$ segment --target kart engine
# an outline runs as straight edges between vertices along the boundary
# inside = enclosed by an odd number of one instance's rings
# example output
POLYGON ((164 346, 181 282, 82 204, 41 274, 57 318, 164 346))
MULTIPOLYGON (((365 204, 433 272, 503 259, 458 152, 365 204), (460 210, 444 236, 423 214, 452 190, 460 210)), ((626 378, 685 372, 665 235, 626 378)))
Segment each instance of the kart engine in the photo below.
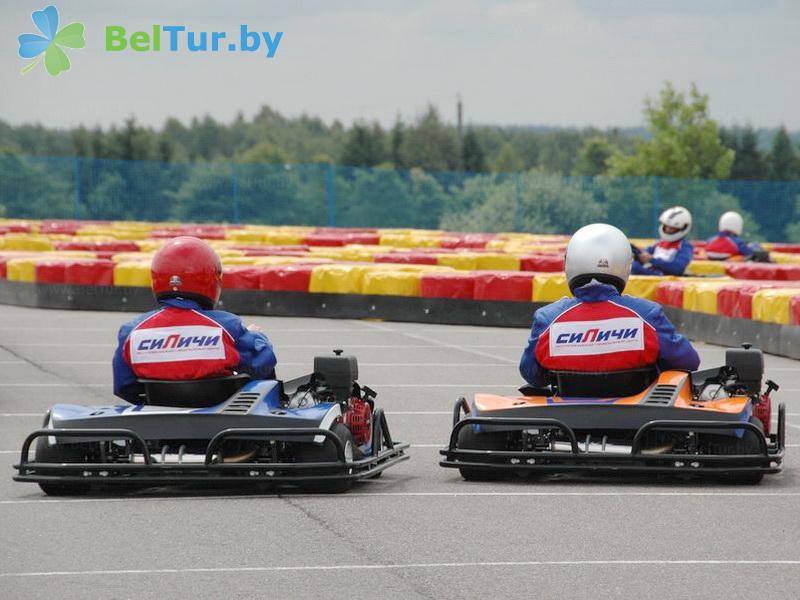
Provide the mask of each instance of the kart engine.
POLYGON ((371 407, 368 402, 354 396, 350 401, 350 407, 345 414, 344 418, 345 424, 350 430, 356 443, 360 445, 369 441, 371 436, 371 407))

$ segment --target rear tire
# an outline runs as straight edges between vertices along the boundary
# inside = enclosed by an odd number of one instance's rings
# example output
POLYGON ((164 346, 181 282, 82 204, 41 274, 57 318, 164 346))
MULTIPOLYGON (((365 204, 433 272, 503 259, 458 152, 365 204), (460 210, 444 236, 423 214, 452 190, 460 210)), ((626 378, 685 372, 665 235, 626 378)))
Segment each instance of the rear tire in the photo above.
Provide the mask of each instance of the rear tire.
MULTIPOLYGON (((734 437, 724 446, 720 449, 722 454, 738 455, 755 454, 760 454, 760 448, 761 448, 759 436, 748 429, 741 438, 734 437)), ((743 485, 756 485, 762 481, 764 474, 760 473, 749 473, 731 474, 724 476, 723 481, 734 484, 743 485)), ((755 417, 751 417, 749 422, 753 424, 763 433, 763 426, 760 420, 755 417)))
MULTIPOLYGON (((465 426, 459 431, 457 445, 458 449, 489 450, 506 450, 506 434, 502 432, 476 432, 474 426, 465 426)), ((467 481, 498 481, 506 478, 508 473, 501 469, 497 468, 463 467, 459 467, 459 471, 463 479, 467 481)))
MULTIPOLYGON (((338 460, 337 448, 330 439, 326 438, 325 442, 321 445, 313 444, 302 444, 295 455, 298 462, 334 462, 338 460)), ((349 490, 352 486, 352 480, 323 480, 317 481, 302 482, 299 486, 302 491, 309 493, 342 493, 349 490)), ((341 423, 337 423, 330 429, 342 442, 345 447, 345 455, 348 460, 352 461, 357 450, 351 433, 348 428, 341 423)), ((314 473, 309 473, 308 477, 313 477, 314 473)))
MULTIPOLYGON (((46 437, 40 437, 37 441, 35 451, 35 462, 66 463, 85 463, 85 452, 79 448, 56 444, 50 445, 46 437)), ((39 487, 46 494, 52 496, 64 496, 85 495, 90 489, 90 485, 86 483, 39 482, 39 487)))

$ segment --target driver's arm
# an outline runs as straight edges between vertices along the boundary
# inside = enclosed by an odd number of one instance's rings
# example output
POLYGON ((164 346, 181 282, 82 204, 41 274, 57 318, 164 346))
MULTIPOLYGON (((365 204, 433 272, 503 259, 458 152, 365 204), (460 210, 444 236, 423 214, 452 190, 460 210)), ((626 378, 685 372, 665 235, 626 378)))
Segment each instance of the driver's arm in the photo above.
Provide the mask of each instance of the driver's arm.
POLYGON ((659 341, 658 367, 662 370, 675 369, 683 369, 691 371, 697 370, 700 363, 700 357, 687 338, 679 334, 668 319, 659 305, 655 305, 654 309, 647 316, 647 320, 656 330, 659 341))
POLYGON ((271 342, 263 333, 246 328, 237 316, 233 327, 236 333, 233 337, 236 341, 236 348, 240 357, 240 361, 236 371, 248 374, 257 379, 270 379, 275 377, 275 369, 277 361, 271 342))
POLYGON ((522 354, 519 369, 522 376, 530 385, 539 387, 546 385, 545 376, 545 371, 538 363, 536 359, 536 348, 540 335, 545 331, 549 324, 543 315, 541 310, 537 310, 534 316, 534 321, 529 339, 526 347, 522 354))
POLYGON ((748 257, 753 255, 755 251, 763 250, 761 246, 758 242, 746 242, 740 238, 736 238, 735 240, 741 254, 744 256, 748 257))
POLYGON ((138 396, 141 387, 137 382, 137 378, 132 369, 125 358, 125 346, 128 338, 133 327, 129 323, 123 325, 118 332, 118 346, 115 352, 112 360, 113 380, 113 391, 115 395, 129 402, 134 403, 138 396))

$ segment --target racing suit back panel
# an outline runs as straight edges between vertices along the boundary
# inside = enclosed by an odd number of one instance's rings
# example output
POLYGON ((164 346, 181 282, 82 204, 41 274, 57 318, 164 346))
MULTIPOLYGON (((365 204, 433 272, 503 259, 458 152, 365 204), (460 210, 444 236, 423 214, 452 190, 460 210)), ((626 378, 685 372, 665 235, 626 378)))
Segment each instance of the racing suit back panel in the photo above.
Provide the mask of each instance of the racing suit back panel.
POLYGON ((549 370, 563 370, 587 372, 612 372, 655 365, 659 355, 659 339, 655 328, 632 309, 610 300, 598 302, 577 302, 556 317, 539 338, 536 347, 536 359, 540 366, 549 370))
POLYGON ((126 340, 124 348, 124 358, 138 378, 169 380, 190 380, 231 375, 240 359, 233 337, 222 325, 210 317, 196 310, 166 306, 135 326, 126 340))
POLYGON ((705 251, 708 258, 714 260, 724 260, 738 255, 747 256, 752 255, 752 251, 744 241, 728 232, 721 232, 709 240, 705 247, 705 251))

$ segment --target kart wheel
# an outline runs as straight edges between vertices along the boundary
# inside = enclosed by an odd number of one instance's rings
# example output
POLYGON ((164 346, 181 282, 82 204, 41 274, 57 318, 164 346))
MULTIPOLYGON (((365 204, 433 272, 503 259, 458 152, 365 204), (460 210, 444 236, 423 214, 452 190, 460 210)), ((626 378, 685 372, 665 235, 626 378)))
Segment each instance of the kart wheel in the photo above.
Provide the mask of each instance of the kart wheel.
MULTIPOLYGON (((733 438, 733 441, 728 441, 724 446, 720 445, 720 454, 742 455, 751 454, 759 454, 761 449, 760 442, 758 435, 748 429, 741 438, 733 438)), ((731 474, 724 477, 725 482, 743 485, 754 485, 760 483, 763 478, 764 473, 742 473, 740 474, 731 474)), ((761 421, 755 417, 751 417, 749 422, 755 425, 759 430, 763 432, 763 427, 761 421)))
MULTIPOLYGON (((85 452, 79 448, 69 447, 60 444, 50 445, 47 438, 42 437, 37 440, 35 452, 35 462, 65 463, 80 463, 85 462, 85 452)), ((85 495, 90 489, 89 483, 77 483, 43 482, 38 484, 40 488, 45 494, 53 496, 85 495)))
MULTIPOLYGON (((476 432, 473 426, 465 426, 459 432, 457 446, 460 449, 487 450, 504 450, 506 446, 506 434, 501 432, 476 432)), ((463 479, 470 481, 494 481, 505 479, 508 474, 501 469, 472 467, 460 467, 459 471, 463 479)))
MULTIPOLYGON (((321 445, 311 444, 304 444, 298 449, 296 457, 299 462, 334 462, 338 460, 337 450, 333 442, 326 438, 325 442, 321 445)), ((303 483, 299 484, 302 490, 311 493, 343 493, 351 488, 352 482, 348 480, 331 480, 303 483)), ((336 424, 330 429, 342 442, 345 447, 345 456, 347 460, 352 461, 357 450, 351 433, 347 427, 342 424, 336 424)), ((307 475, 312 478, 315 474, 311 472, 307 475)))

